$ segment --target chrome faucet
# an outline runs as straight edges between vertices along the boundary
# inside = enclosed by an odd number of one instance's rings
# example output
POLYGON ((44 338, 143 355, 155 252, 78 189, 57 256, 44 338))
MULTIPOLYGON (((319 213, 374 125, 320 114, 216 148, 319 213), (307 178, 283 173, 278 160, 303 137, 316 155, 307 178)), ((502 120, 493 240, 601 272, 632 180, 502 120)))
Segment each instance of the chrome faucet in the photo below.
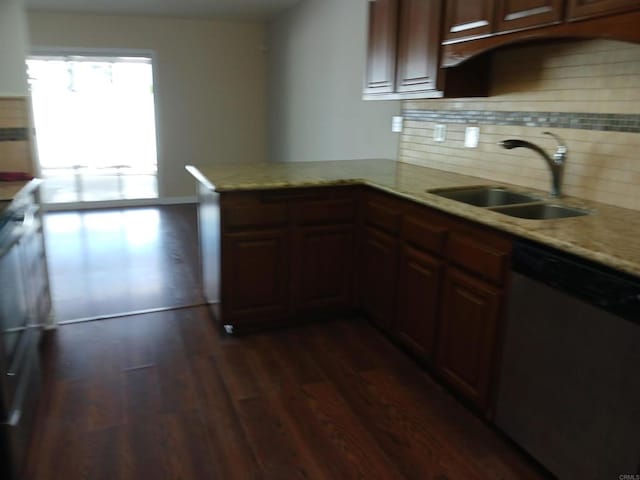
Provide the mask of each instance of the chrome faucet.
POLYGON ((505 149, 510 149, 522 147, 531 149, 541 155, 547 163, 551 171, 552 176, 551 197, 562 197, 562 182, 568 149, 563 140, 558 136, 550 132, 544 132, 544 134, 552 136, 559 143, 552 158, 539 146, 523 140, 517 139, 508 139, 497 143, 505 149))

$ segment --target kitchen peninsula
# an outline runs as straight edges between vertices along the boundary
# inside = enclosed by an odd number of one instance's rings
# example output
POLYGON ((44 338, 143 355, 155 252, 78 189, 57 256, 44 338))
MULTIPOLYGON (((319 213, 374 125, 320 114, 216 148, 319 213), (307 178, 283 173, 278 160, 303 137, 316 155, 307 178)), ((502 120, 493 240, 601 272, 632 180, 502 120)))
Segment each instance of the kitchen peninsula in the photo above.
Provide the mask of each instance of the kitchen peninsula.
MULTIPOLYGON (((621 425, 634 425, 640 391, 636 381, 623 388, 598 388, 604 377, 632 375, 637 350, 640 303, 640 212, 568 197, 551 198, 545 193, 395 161, 373 160, 225 165, 187 169, 197 179, 203 287, 215 318, 231 333, 361 315, 425 367, 465 403, 512 438, 549 469, 563 478, 573 474, 588 450, 598 449, 604 430, 596 429, 575 449, 570 442, 553 449, 540 441, 552 427, 574 439, 577 426, 593 420, 593 406, 615 405, 614 421, 621 425), (454 193, 471 189, 524 200, 517 206, 478 206, 443 196, 442 188, 454 193), (563 218, 514 216, 516 211, 564 211, 577 216, 563 218), (537 430, 522 422, 534 413, 542 422, 537 430), (584 381, 575 378, 577 361, 588 373, 584 381), (566 452, 561 462, 556 462, 557 448, 566 452), (608 352, 604 359, 593 352, 608 352)), ((613 447, 611 461, 605 451, 592 454, 584 468, 634 469, 638 451, 632 446, 633 429, 620 427, 621 443, 613 447)))

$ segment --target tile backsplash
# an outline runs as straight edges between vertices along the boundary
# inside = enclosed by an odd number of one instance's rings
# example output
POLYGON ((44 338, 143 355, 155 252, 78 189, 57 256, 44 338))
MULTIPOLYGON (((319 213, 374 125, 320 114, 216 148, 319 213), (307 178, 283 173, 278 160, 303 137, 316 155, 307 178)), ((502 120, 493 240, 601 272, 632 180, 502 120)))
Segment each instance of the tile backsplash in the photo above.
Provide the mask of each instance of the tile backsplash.
POLYGON ((581 40, 542 45, 512 47, 494 54, 490 97, 483 98, 418 100, 404 102, 405 129, 401 137, 399 157, 400 161, 549 191, 550 175, 544 160, 536 153, 526 149, 504 150, 496 144, 502 139, 519 138, 534 142, 553 153, 556 142, 542 133, 547 130, 562 136, 569 148, 564 184, 565 194, 610 204, 640 210, 640 45, 606 40, 581 40), (464 148, 464 133, 467 126, 480 127, 480 142, 477 148, 464 148), (441 123, 447 125, 446 141, 440 143, 433 140, 434 126, 441 123))
POLYGON ((29 134, 29 106, 28 99, 23 97, 0 97, 0 171, 18 171, 22 172, 33 173, 32 152, 29 134))

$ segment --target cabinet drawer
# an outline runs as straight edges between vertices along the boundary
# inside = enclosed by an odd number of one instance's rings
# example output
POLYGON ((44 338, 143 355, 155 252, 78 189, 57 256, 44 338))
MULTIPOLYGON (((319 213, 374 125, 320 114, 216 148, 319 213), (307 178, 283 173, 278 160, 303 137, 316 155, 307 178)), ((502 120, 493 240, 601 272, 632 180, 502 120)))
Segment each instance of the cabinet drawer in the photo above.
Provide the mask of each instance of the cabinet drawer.
POLYGON ((401 219, 400 212, 392 206, 369 200, 365 205, 364 218, 366 224, 394 234, 398 233, 400 229, 401 219))
POLYGON ((349 223, 353 221, 355 212, 354 200, 350 199, 337 199, 333 200, 306 202, 296 205, 294 212, 294 218, 297 223, 305 225, 324 224, 349 223))
POLYGON ((435 253, 440 254, 444 252, 447 230, 443 225, 432 224, 427 221, 422 220, 412 217, 405 217, 403 221, 402 230, 402 237, 404 241, 422 249, 435 253))
POLYGON ((283 225, 287 223, 288 215, 286 204, 264 204, 254 203, 256 204, 236 205, 223 207, 224 230, 241 228, 268 227, 283 225))
POLYGON ((456 232, 452 232, 449 236, 446 249, 449 260, 454 263, 477 275, 497 284, 502 284, 506 274, 509 256, 508 249, 502 249, 488 242, 484 242, 482 237, 475 238, 468 235, 456 232))

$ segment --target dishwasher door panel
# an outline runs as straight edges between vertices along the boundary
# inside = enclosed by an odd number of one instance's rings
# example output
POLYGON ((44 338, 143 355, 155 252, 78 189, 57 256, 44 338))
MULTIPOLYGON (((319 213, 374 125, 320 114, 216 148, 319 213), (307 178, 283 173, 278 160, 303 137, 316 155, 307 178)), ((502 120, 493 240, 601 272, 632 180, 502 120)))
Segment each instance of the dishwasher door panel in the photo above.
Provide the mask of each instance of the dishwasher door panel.
POLYGON ((22 269, 23 265, 19 241, 1 253, 0 260, 0 333, 2 337, 2 351, 4 355, 4 361, 7 367, 11 364, 20 344, 20 340, 29 325, 29 313, 26 301, 22 269))
POLYGON ((608 479, 637 472, 640 458, 640 327, 633 323, 605 312, 542 283, 513 272, 495 423, 506 433, 559 478, 608 479))

